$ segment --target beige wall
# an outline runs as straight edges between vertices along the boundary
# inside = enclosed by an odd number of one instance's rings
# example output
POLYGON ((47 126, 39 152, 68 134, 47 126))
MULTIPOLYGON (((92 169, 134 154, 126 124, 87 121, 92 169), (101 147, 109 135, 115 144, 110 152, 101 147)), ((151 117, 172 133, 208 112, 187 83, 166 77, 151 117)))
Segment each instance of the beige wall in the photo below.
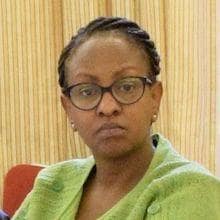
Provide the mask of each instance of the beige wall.
POLYGON ((220 84, 219 79, 220 69, 216 54, 217 50, 217 28, 216 15, 216 0, 101 0, 0 0, 0 198, 1 198, 3 178, 8 169, 17 163, 37 163, 48 164, 71 158, 86 156, 89 152, 78 135, 73 135, 68 122, 60 104, 59 95, 59 89, 57 83, 57 60, 62 47, 66 44, 71 36, 80 26, 85 24, 90 20, 101 15, 112 15, 125 16, 136 21, 149 31, 157 45, 162 57, 162 68, 161 77, 164 87, 164 96, 159 119, 154 130, 161 132, 171 140, 177 150, 191 159, 200 162, 214 173, 220 175, 219 163, 220 145, 220 128, 216 120, 220 121, 219 112, 219 106, 220 84))

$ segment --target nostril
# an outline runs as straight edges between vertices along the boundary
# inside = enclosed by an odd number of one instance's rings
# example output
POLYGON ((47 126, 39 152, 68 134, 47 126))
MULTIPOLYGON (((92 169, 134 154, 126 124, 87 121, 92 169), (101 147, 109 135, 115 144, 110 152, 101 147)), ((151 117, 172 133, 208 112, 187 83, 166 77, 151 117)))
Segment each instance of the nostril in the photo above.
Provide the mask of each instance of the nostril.
POLYGON ((98 116, 103 117, 107 116, 105 117, 110 117, 114 116, 114 117, 119 115, 121 113, 118 111, 108 112, 104 111, 101 111, 97 112, 98 116))
POLYGON ((99 105, 97 106, 97 110, 96 110, 98 115, 103 116, 110 116, 114 115, 114 116, 118 115, 121 111, 122 108, 120 103, 118 103, 110 93, 105 93, 100 101, 99 105))

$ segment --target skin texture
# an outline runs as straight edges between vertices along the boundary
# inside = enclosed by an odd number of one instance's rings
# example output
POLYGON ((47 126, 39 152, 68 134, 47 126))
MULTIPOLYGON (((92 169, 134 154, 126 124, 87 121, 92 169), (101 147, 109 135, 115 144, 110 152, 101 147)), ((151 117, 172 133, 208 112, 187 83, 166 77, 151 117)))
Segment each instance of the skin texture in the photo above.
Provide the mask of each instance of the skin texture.
MULTIPOLYGON (((160 82, 156 82, 152 87, 146 86, 143 97, 136 103, 129 105, 124 105, 120 104, 112 97, 110 93, 105 93, 100 103, 95 109, 87 111, 80 110, 73 106, 69 98, 63 95, 61 97, 62 104, 70 120, 75 126, 79 133, 91 150, 96 161, 96 166, 86 182, 78 214, 77 219, 95 219, 104 213, 134 187, 144 174, 153 156, 154 150, 151 144, 150 137, 150 131, 151 125, 154 120, 153 115, 158 113, 162 91, 162 87, 160 82), (112 123, 121 127, 117 129, 99 131, 101 127, 112 123)), ((126 76, 144 76, 152 71, 146 54, 143 54, 143 50, 122 37, 116 37, 111 35, 107 37, 99 36, 92 37, 77 48, 68 60, 66 64, 67 73, 66 76, 69 87, 74 84, 85 82, 94 82, 105 87, 111 85, 114 81, 126 76)))

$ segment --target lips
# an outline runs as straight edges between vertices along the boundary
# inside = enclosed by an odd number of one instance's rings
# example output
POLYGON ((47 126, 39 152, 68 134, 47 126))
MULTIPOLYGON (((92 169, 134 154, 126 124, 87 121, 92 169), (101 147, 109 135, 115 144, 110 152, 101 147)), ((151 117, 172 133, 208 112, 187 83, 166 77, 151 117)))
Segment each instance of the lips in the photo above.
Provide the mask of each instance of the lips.
POLYGON ((120 125, 116 123, 107 123, 103 124, 97 131, 97 134, 102 135, 100 136, 104 137, 121 136, 125 134, 126 129, 120 125))

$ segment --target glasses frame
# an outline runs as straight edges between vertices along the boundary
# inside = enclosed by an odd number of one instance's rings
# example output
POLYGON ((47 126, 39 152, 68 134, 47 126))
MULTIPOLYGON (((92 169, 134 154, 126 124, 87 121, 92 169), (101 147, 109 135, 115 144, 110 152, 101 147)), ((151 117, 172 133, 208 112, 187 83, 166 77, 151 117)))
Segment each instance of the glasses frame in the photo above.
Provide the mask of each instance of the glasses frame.
POLYGON ((147 76, 128 76, 115 81, 109 86, 107 87, 103 87, 95 83, 80 83, 73 85, 72 85, 68 87, 63 89, 62 91, 70 100, 73 105, 77 108, 84 111, 87 111, 95 109, 100 103, 103 97, 104 93, 109 92, 115 100, 116 102, 121 104, 124 105, 128 105, 133 104, 140 100, 142 98, 145 91, 145 89, 146 85, 151 86, 152 86, 155 81, 154 81, 147 76), (119 101, 118 100, 114 95, 112 91, 112 88, 115 83, 119 81, 128 78, 137 78, 141 80, 143 84, 143 91, 141 95, 138 99, 131 103, 123 103, 119 101), (71 98, 70 91, 75 87, 82 84, 93 84, 97 86, 101 89, 101 94, 99 102, 93 107, 88 109, 81 108, 75 104, 74 103, 71 98))

